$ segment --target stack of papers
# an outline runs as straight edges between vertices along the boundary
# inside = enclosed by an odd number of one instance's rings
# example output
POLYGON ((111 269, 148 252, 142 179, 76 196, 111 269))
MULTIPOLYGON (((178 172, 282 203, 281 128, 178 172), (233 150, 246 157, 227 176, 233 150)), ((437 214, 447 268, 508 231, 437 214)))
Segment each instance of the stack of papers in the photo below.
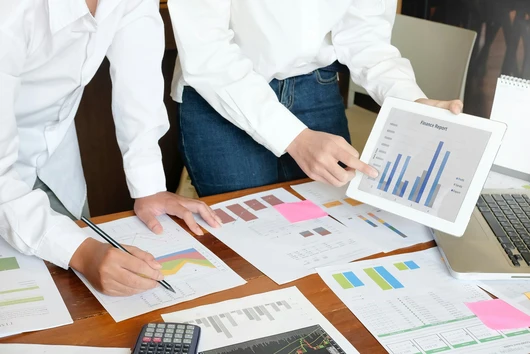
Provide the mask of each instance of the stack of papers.
POLYGON ((131 353, 130 349, 122 348, 109 348, 89 347, 71 346, 49 345, 19 344, 0 344, 0 353, 5 354, 22 354, 20 353, 29 354, 129 354, 131 353))
POLYGON ((25 332, 45 329, 73 323, 72 319, 44 262, 38 258, 22 255, 0 238, 0 337, 12 335, 25 332))

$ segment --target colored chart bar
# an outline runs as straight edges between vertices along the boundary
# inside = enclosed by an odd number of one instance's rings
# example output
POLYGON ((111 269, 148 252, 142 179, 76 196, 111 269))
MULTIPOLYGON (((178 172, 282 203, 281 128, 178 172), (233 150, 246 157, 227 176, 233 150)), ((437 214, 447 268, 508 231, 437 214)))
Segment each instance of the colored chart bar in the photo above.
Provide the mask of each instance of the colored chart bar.
POLYGON ((377 225, 362 215, 358 215, 359 218, 366 222, 373 227, 378 227, 377 225))
POLYGON ((225 224, 236 221, 235 220, 235 219, 224 211, 225 210, 219 209, 215 209, 214 211, 219 218, 220 218, 222 223, 225 224))
POLYGON ((393 195, 397 195, 401 194, 399 188, 399 187, 401 184, 405 173, 411 158, 410 156, 407 156, 403 168, 402 168, 395 186, 392 193, 393 195))
POLYGON ((389 162, 388 161, 385 167, 384 171, 378 184, 378 189, 382 190, 384 186, 386 176, 390 167, 391 163, 389 162))
POLYGON ((322 205, 327 208, 331 208, 342 205, 342 202, 338 201, 331 201, 333 202, 329 202, 322 205))
POLYGON ((399 263, 394 263, 394 265, 397 269, 401 271, 408 270, 409 270, 409 268, 405 263, 401 262, 399 263))
POLYGON ((372 213, 368 213, 369 217, 370 216, 394 232, 400 236, 404 238, 407 238, 407 236, 397 229, 380 218, 374 214, 372 213))
POLYGON ((450 155, 450 151, 446 151, 446 152, 442 161, 442 163, 438 171, 425 203, 425 206, 432 207, 433 204, 437 194, 437 190, 441 189, 440 188, 439 182, 444 169, 446 165, 448 159, 450 155))
POLYGON ((391 290, 394 288, 373 268, 367 268, 363 270, 382 290, 391 290))
POLYGON ((356 206, 364 204, 363 203, 353 199, 349 198, 345 198, 344 201, 345 202, 350 205, 352 206, 356 206))
POLYGON ((412 201, 416 202, 417 197, 418 197, 421 186, 422 185, 427 173, 427 171, 423 171, 423 172, 419 181, 419 183, 415 192, 413 196, 412 201))
POLYGON ((39 286, 32 286, 30 287, 22 288, 18 288, 6 290, 0 291, 0 295, 12 293, 19 292, 35 290, 39 289, 39 286))
POLYGON ((27 303, 35 302, 44 301, 44 297, 40 296, 36 297, 28 298, 26 298, 2 301, 0 303, 0 307, 13 305, 17 305, 27 303))
POLYGON ((309 231, 304 231, 299 234, 302 235, 304 237, 309 237, 315 235, 311 232, 309 231))
POLYGON ((375 271, 387 282, 395 289, 404 288, 404 287, 387 269, 382 266, 376 266, 378 267, 374 267, 375 271))
POLYGON ((417 189, 420 182, 420 177, 416 177, 416 179, 408 199, 410 201, 412 201, 414 197, 414 195, 417 189))
POLYGON ((283 204, 283 200, 282 202, 280 199, 273 195, 268 195, 261 198, 263 199, 263 200, 272 206, 279 205, 279 204, 283 204))
POLYGON ((339 285, 344 289, 350 289, 354 287, 346 278, 342 273, 337 273, 339 274, 333 274, 332 276, 339 285))
POLYGON ((408 268, 412 270, 421 268, 413 261, 407 261, 403 263, 408 267, 408 268))
POLYGON ((227 206, 227 210, 228 209, 240 218, 245 221, 251 221, 257 219, 255 215, 251 213, 242 206, 239 204, 235 204, 233 205, 227 206))
POLYGON ((355 287, 365 286, 364 285, 364 284, 353 272, 349 271, 350 272, 344 272, 343 274, 350 283, 355 287))
POLYGON ((255 211, 259 211, 267 208, 267 207, 255 199, 251 199, 253 200, 245 201, 245 204, 251 208, 255 211))
POLYGON ((399 153, 392 169, 389 177, 384 188, 384 191, 387 192, 391 184, 402 157, 401 153, 400 155, 399 153))
POLYGON ((402 188, 400 194, 399 192, 399 197, 403 197, 405 193, 408 186, 408 183, 410 182, 406 181, 405 181, 402 188))
POLYGON ((444 143, 443 141, 440 141, 433 157, 426 175, 423 181, 419 190, 418 195, 415 200, 416 204, 420 201, 427 184, 429 180, 435 165, 440 153, 444 143))
POLYGON ((331 234, 331 232, 326 229, 322 227, 318 227, 313 230, 322 236, 326 236, 331 234))
POLYGON ((0 258, 0 271, 3 271, 20 269, 18 262, 16 258, 17 257, 8 257, 4 258, 0 258))

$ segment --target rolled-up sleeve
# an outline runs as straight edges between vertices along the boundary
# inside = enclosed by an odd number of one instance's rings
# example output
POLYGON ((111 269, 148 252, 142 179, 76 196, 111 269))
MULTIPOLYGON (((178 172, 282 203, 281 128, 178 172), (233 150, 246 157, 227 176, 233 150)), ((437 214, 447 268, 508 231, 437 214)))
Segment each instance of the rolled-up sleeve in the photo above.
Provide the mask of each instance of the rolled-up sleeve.
POLYGON ((391 37, 396 11, 396 0, 353 0, 352 4, 341 21, 332 31, 332 39, 339 61, 349 67, 353 81, 364 88, 377 103, 382 104, 386 97, 394 97, 412 101, 427 97, 416 83, 414 73, 409 60, 402 58, 398 49, 391 45, 391 37))
POLYGON ((223 117, 248 134, 257 142, 278 156, 282 155, 290 144, 306 127, 300 120, 281 104, 265 78, 254 71, 252 61, 242 53, 241 49, 234 41, 234 33, 229 27, 231 12, 231 0, 169 0, 168 3, 183 73, 184 80, 191 86, 223 117))
POLYGON ((79 227, 68 218, 56 213, 51 209, 49 200, 45 193, 39 190, 34 190, 20 179, 13 167, 18 158, 19 140, 15 113, 14 108, 17 97, 17 91, 21 83, 20 75, 26 56, 24 38, 17 38, 16 31, 12 31, 8 28, 0 28, 0 234, 9 244, 22 253, 39 257, 66 269, 73 254, 86 237, 79 227))
POLYGON ((165 178, 160 147, 157 142, 170 128, 166 109, 163 101, 164 89, 164 82, 161 68, 164 51, 164 27, 159 11, 159 2, 154 0, 138 0, 130 2, 128 10, 122 19, 119 28, 107 53, 111 65, 112 91, 112 107, 118 144, 122 153, 124 168, 130 193, 132 198, 139 198, 155 194, 166 190, 165 178))

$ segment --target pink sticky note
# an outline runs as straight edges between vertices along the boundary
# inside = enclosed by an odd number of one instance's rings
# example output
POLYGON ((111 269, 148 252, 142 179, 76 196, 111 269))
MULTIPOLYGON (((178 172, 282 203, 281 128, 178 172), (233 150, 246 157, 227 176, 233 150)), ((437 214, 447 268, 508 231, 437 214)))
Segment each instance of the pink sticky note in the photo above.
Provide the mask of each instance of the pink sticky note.
POLYGON ((495 330, 503 330, 525 328, 530 326, 530 316, 529 316, 500 299, 492 299, 494 300, 489 300, 470 303, 466 303, 466 306, 489 328, 495 330))
POLYGON ((275 205, 274 208, 278 211, 288 220, 292 223, 308 220, 314 219, 322 217, 329 215, 315 204, 308 200, 304 200, 304 201, 292 203, 286 203, 275 205))

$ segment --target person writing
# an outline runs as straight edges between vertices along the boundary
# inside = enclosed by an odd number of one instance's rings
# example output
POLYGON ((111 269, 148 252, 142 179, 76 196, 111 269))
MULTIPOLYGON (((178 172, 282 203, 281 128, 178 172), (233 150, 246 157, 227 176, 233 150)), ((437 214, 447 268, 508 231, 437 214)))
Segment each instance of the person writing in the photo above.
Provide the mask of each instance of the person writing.
POLYGON ((168 4, 179 54, 174 76, 173 97, 179 104, 180 135, 179 146, 192 181, 199 195, 204 196, 307 177, 336 186, 347 184, 358 171, 374 177, 379 172, 359 160, 359 153, 351 146, 343 102, 337 83, 337 71, 345 64, 356 83, 362 85, 380 105, 386 97, 394 97, 446 108, 458 114, 462 109, 462 102, 428 100, 417 85, 411 65, 389 42, 396 11, 396 0, 291 0, 246 1, 242 0, 169 0, 168 4))
POLYGON ((163 82, 161 64, 164 48, 163 24, 158 10, 158 0, 86 0, 0 0, 0 235, 18 251, 44 259, 64 268, 72 267, 80 272, 100 291, 109 295, 132 295, 157 286, 156 280, 162 280, 160 266, 151 255, 133 247, 129 248, 134 257, 86 236, 71 219, 78 219, 86 208, 86 189, 74 121, 84 87, 90 82, 106 55, 111 64, 112 106, 118 143, 122 153, 125 174, 136 214, 155 234, 164 231, 155 216, 166 213, 183 218, 194 233, 203 234, 191 215, 198 212, 211 226, 219 226, 214 213, 204 203, 180 197, 166 191, 164 174, 158 140, 168 129, 167 115, 163 102, 163 82))

